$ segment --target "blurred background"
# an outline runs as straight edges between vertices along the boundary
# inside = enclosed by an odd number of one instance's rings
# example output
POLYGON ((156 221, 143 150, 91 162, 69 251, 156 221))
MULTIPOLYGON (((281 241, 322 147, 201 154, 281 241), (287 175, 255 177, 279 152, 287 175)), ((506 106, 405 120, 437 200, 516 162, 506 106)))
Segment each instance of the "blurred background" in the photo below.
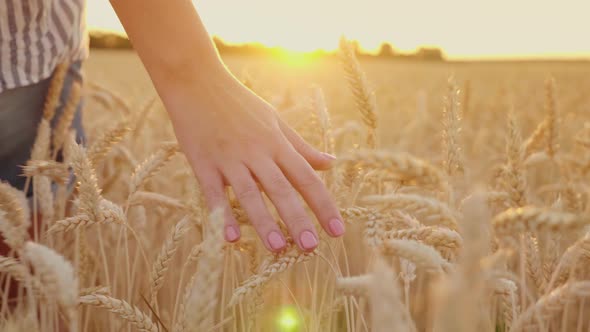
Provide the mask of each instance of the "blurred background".
MULTIPOLYGON (((338 45, 338 38, 343 34, 354 40, 358 40, 364 50, 377 53, 384 42, 391 43, 397 52, 414 52, 421 47, 434 47, 442 49, 448 59, 500 59, 545 58, 578 59, 590 57, 590 46, 585 42, 590 25, 586 15, 590 10, 590 2, 582 0, 568 0, 560 1, 508 0, 486 1, 454 0, 440 1, 429 0, 407 1, 371 0, 361 1, 315 0, 287 1, 259 0, 249 1, 219 0, 215 1, 193 1, 210 33, 230 43, 259 43, 273 47, 281 47, 293 51, 335 50, 338 45)), ((107 1, 88 1, 88 23, 92 29, 104 29, 121 33, 123 29, 107 1)))

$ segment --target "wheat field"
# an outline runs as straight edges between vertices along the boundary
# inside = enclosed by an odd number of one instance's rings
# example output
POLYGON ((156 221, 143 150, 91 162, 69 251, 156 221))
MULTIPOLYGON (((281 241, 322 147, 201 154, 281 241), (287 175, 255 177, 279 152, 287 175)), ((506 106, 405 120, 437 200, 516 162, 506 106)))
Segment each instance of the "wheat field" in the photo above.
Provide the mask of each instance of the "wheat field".
POLYGON ((24 194, 4 183, 0 185, 0 231, 13 251, 0 259, 3 295, 0 325, 2 331, 340 331, 590 331, 590 197, 590 63, 434 63, 370 61, 359 63, 344 40, 338 58, 299 63, 234 57, 224 60, 245 85, 273 104, 284 119, 317 148, 339 156, 334 168, 321 175, 337 202, 348 227, 344 239, 321 238, 321 245, 313 253, 302 253, 294 246, 274 256, 263 248, 238 202, 228 193, 243 236, 237 244, 225 244, 220 233, 220 212, 205 209, 198 185, 174 138, 172 127, 138 58, 130 52, 93 51, 86 64, 85 111, 86 144, 77 146, 66 122, 50 131, 51 112, 45 113, 30 160, 23 168, 35 195, 28 202, 24 194), (17 299, 9 299, 6 290, 15 281, 20 288, 17 299), (63 161, 56 161, 55 147, 63 146, 63 161), (26 232, 30 224, 35 229, 32 236, 26 232))

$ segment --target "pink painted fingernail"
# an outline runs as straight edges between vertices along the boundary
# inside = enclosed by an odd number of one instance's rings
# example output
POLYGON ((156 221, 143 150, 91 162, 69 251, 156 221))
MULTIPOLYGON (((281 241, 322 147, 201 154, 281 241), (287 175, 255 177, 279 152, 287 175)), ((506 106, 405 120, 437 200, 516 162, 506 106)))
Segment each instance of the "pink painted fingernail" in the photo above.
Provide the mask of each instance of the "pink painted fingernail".
POLYGON ((315 236, 312 232, 308 231, 305 231, 301 233, 300 237, 300 241, 303 248, 307 250, 311 250, 316 248, 318 244, 318 242, 315 236))
POLYGON ((339 236, 343 235, 345 231, 344 224, 338 219, 332 219, 329 223, 328 225, 331 232, 333 236, 339 236))
POLYGON ((338 159, 337 158, 337 157, 333 155, 323 152, 322 151, 322 155, 326 158, 332 160, 338 159))
POLYGON ((239 230, 237 230, 235 226, 227 226, 225 229, 225 236, 227 241, 232 242, 237 241, 239 238, 239 230))
POLYGON ((275 231, 272 231, 267 237, 267 239, 272 249, 277 250, 283 249, 285 247, 286 243, 282 235, 275 231))

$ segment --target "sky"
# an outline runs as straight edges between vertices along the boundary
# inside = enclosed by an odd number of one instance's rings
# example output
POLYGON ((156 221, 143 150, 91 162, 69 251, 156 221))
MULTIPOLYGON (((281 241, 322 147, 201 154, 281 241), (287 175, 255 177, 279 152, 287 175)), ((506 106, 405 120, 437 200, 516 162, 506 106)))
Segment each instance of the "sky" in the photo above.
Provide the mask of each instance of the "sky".
MULTIPOLYGON (((528 58, 533 57, 590 58, 590 0, 342 0, 194 0, 195 5, 210 34, 219 36, 226 41, 235 43, 260 42, 270 46, 279 46, 296 51, 308 51, 319 49, 336 49, 340 35, 359 40, 364 49, 375 49, 384 41, 391 42, 395 48, 404 51, 411 51, 423 45, 442 47, 449 58, 528 58)), ((87 10, 89 27, 124 31, 107 0, 89 0, 87 10)))

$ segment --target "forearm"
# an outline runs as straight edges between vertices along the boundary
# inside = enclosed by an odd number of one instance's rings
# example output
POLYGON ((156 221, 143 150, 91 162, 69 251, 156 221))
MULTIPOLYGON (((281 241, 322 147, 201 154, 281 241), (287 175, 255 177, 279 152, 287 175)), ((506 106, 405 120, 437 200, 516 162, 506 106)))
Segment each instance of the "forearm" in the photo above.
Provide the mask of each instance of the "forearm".
POLYGON ((110 0, 132 43, 148 72, 160 95, 169 93, 183 87, 203 84, 207 81, 211 82, 215 77, 228 75, 219 57, 214 45, 203 24, 195 8, 190 0, 110 0))

